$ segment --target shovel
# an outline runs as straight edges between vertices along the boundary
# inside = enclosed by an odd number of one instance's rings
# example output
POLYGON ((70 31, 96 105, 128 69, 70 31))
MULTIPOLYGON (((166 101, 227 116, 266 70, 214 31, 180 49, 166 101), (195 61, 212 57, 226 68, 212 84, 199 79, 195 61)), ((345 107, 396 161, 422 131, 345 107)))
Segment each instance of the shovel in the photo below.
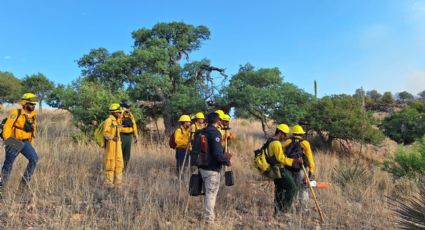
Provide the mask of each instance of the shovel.
MULTIPOLYGON (((235 184, 235 180, 233 172, 230 166, 225 166, 225 185, 228 186, 233 186, 235 184)), ((227 153, 228 151, 228 144, 227 133, 227 129, 225 132, 225 147, 224 152, 227 153)))

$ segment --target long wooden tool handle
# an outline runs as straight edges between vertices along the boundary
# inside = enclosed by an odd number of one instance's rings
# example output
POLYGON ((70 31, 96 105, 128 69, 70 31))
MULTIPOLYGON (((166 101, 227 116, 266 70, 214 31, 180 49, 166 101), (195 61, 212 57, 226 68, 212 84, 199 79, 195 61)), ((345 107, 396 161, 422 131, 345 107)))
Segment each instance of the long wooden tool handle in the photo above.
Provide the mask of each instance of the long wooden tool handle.
POLYGON ((322 224, 324 221, 324 216, 322 211, 320 207, 314 190, 310 183, 310 179, 305 168, 303 164, 301 165, 303 170, 303 171, 305 175, 305 177, 307 180, 307 182, 312 194, 317 208, 321 219, 322 224))
MULTIPOLYGON (((227 130, 225 130, 225 145, 224 152, 227 153, 228 153, 228 143, 227 130)), ((229 166, 225 166, 224 169, 225 167, 225 171, 231 171, 231 167, 229 166)))

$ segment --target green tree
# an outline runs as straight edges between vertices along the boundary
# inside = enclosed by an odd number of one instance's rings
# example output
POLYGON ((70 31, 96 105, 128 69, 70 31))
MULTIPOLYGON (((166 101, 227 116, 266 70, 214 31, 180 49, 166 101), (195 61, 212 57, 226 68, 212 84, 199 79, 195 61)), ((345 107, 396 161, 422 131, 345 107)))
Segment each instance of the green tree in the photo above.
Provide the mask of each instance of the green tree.
POLYGON ((422 137, 425 133, 425 114, 417 110, 417 108, 407 107, 401 111, 393 113, 390 117, 385 118, 380 128, 387 136, 398 143, 409 144, 413 143, 416 139, 422 137))
POLYGON ((418 95, 420 99, 425 101, 425 90, 421 92, 418 94, 418 95))
MULTIPOLYGON (((212 67, 208 60, 189 62, 189 55, 194 51, 200 49, 203 41, 209 39, 210 33, 206 26, 194 26, 179 22, 170 23, 158 23, 150 29, 144 28, 131 33, 134 40, 134 49, 128 54, 122 51, 110 52, 104 48, 92 49, 89 54, 85 55, 78 61, 84 79, 108 90, 113 94, 123 91, 134 101, 138 101, 148 115, 154 118, 160 116, 164 118, 164 123, 167 131, 171 131, 177 124, 178 117, 183 113, 191 113, 200 110, 206 110, 206 101, 217 97, 218 93, 216 85, 218 81, 210 75, 214 70, 225 76, 223 69, 212 67), (185 65, 181 64, 183 57, 186 61, 185 65)), ((60 100, 55 104, 61 104, 60 100)))
POLYGON ((400 100, 400 101, 404 103, 410 100, 414 99, 414 96, 410 93, 406 91, 404 91, 399 93, 398 92, 398 97, 400 100))
POLYGON ((87 134, 91 134, 92 132, 102 120, 106 119, 108 115, 108 108, 111 103, 119 103, 121 98, 126 98, 126 95, 124 91, 116 91, 112 92, 109 88, 103 88, 92 82, 82 79, 78 79, 68 86, 60 85, 57 86, 48 97, 46 101, 49 106, 65 109, 72 112, 74 124, 82 131, 87 134))
POLYGON ((289 83, 283 83, 283 79, 278 68, 255 69, 252 65, 248 64, 240 67, 239 72, 232 77, 228 86, 223 89, 224 96, 222 104, 226 104, 235 107, 237 115, 241 114, 245 116, 257 119, 261 121, 264 133, 266 134, 266 125, 268 120, 273 120, 277 122, 283 122, 291 124, 297 123, 305 116, 308 105, 313 97, 289 83))
POLYGON ((324 97, 312 105, 306 118, 306 122, 311 130, 317 132, 324 142, 331 146, 333 140, 338 139, 346 141, 352 140, 366 143, 377 144, 381 143, 384 137, 382 133, 377 129, 372 126, 377 122, 373 118, 371 113, 364 110, 359 100, 347 95, 336 95, 324 97))
POLYGON ((387 105, 392 105, 394 103, 394 99, 392 93, 390 92, 385 92, 382 97, 382 102, 387 105))
POLYGON ((42 110, 42 104, 45 99, 50 93, 53 89, 54 87, 54 83, 47 78, 46 76, 41 73, 36 73, 38 74, 33 74, 25 77, 22 81, 23 89, 26 92, 31 92, 36 94, 39 99, 39 105, 40 113, 42 110))
POLYGON ((21 81, 15 77, 12 73, 8 72, 1 72, 0 70, 0 104, 7 102, 8 103, 13 103, 17 102, 20 97, 22 85, 21 81))
POLYGON ((382 97, 382 95, 376 90, 370 90, 372 91, 368 91, 367 94, 372 100, 375 103, 379 103, 381 101, 382 97))

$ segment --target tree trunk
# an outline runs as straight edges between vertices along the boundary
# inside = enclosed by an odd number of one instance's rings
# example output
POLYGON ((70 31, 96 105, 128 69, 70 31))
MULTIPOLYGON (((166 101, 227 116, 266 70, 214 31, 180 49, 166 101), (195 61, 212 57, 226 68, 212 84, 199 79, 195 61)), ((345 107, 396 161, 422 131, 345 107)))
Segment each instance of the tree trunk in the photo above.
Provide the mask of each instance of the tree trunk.
POLYGON ((268 134, 266 130, 266 125, 264 120, 261 120, 262 129, 264 134, 266 138, 268 138, 268 134))
POLYGON ((172 133, 178 125, 177 119, 179 118, 170 114, 166 113, 168 112, 164 112, 163 115, 164 124, 165 130, 165 134, 168 135, 172 133))
POLYGON ((39 105, 39 113, 42 113, 42 100, 40 100, 39 105))

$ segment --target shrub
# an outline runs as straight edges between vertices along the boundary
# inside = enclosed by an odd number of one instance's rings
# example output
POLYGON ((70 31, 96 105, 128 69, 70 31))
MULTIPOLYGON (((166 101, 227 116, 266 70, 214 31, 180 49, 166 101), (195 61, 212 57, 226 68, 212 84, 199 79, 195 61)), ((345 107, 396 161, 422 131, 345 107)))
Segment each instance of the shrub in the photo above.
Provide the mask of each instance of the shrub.
POLYGON ((420 192, 414 196, 406 198, 402 198, 401 200, 393 200, 393 210, 398 214, 399 218, 398 222, 399 226, 403 229, 425 229, 425 214, 424 216, 425 210, 425 178, 423 178, 420 187, 420 192))
POLYGON ((345 187, 349 184, 366 183, 370 181, 371 179, 371 175, 368 168, 367 168, 357 162, 353 164, 343 165, 339 167, 334 170, 334 178, 335 182, 339 184, 343 187, 345 187))
POLYGON ((396 152, 394 159, 391 161, 386 161, 384 164, 384 169, 392 173, 398 177, 402 177, 406 176, 413 179, 418 179, 421 175, 425 175, 425 136, 414 145, 409 147, 400 146, 396 152))
POLYGON ((398 143, 409 144, 413 143, 416 139, 422 137, 425 133, 425 113, 421 112, 419 105, 415 104, 399 112, 393 113, 390 117, 386 117, 380 128, 384 133, 386 135, 398 143))

